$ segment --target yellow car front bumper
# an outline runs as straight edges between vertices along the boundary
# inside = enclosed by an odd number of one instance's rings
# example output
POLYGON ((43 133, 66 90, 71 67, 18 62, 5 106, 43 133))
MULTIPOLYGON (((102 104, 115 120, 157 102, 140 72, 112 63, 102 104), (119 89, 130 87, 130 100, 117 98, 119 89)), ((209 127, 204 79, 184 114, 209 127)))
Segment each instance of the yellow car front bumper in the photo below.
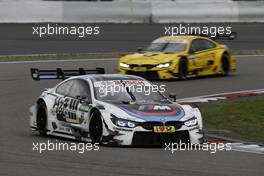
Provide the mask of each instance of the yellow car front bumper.
POLYGON ((122 74, 126 74, 139 76, 147 79, 172 79, 177 77, 176 73, 175 73, 168 69, 156 70, 139 71, 136 71, 124 69, 119 69, 119 72, 122 74))

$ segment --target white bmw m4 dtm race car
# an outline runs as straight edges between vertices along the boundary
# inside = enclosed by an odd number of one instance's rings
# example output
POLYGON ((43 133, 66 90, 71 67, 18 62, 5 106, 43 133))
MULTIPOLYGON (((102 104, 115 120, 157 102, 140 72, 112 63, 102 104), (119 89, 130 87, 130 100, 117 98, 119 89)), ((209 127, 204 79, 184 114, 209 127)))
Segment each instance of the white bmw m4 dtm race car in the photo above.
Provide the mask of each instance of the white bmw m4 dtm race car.
POLYGON ((97 143, 109 145, 162 145, 166 142, 175 142, 202 143, 204 142, 202 119, 201 114, 198 108, 187 105, 181 105, 174 102, 165 97, 160 91, 152 91, 147 93, 143 91, 132 91, 131 87, 138 86, 148 86, 149 88, 153 86, 146 80, 138 76, 114 74, 104 74, 104 68, 96 68, 96 70, 86 70, 82 69, 76 70, 64 70, 60 69, 54 70, 45 70, 31 69, 31 75, 34 80, 51 79, 62 79, 64 80, 54 87, 44 91, 31 108, 30 126, 32 130, 37 130, 40 135, 50 135, 64 137, 74 139, 81 141, 97 143))

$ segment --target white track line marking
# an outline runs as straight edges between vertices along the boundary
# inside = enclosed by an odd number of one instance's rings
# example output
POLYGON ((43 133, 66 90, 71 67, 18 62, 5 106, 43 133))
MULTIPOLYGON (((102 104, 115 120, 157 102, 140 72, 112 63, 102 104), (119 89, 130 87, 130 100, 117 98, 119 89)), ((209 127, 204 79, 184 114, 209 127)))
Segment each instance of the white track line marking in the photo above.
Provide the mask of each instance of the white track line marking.
MULTIPOLYGON (((59 60, 45 60, 29 61, 5 61, 7 62, 3 61, 3 62, 0 61, 0 64, 16 64, 33 63, 40 63, 57 62, 75 62, 90 61, 94 60, 98 61, 102 60, 103 61, 109 60, 107 61, 114 61, 119 59, 117 58, 104 58, 98 59, 94 58, 96 59, 75 59, 59 60)), ((236 55, 236 57, 264 57, 264 55, 236 55)), ((40 55, 29 55, 29 57, 36 56, 42 56, 40 55)), ((14 56, 28 56, 26 55, 11 55, 14 56)), ((50 56, 55 56, 52 54, 50 54, 50 56)), ((5 57, 4 56, 0 56, 0 58, 1 60, 1 57, 5 57)))
POLYGON ((104 58, 100 59, 75 59, 59 60, 45 60, 29 61, 5 61, 7 62, 3 61, 2 63, 0 60, 0 64, 18 64, 33 63, 47 63, 62 62, 77 62, 92 61, 114 61, 119 59, 116 58, 104 58))
POLYGON ((237 57, 251 57, 249 56, 258 57, 264 57, 264 55, 262 54, 258 55, 234 55, 237 57))
POLYGON ((243 143, 232 143, 232 146, 239 146, 243 145, 243 143))
POLYGON ((242 152, 251 153, 260 154, 264 154, 264 147, 256 144, 251 144, 235 143, 231 143, 231 150, 234 151, 242 152))
POLYGON ((258 148, 259 146, 260 145, 252 144, 250 145, 244 145, 239 147, 241 148, 250 149, 254 148, 258 148))
POLYGON ((253 151, 244 150, 240 149, 232 149, 234 148, 230 149, 233 151, 242 152, 249 153, 260 154, 264 154, 263 152, 253 151))

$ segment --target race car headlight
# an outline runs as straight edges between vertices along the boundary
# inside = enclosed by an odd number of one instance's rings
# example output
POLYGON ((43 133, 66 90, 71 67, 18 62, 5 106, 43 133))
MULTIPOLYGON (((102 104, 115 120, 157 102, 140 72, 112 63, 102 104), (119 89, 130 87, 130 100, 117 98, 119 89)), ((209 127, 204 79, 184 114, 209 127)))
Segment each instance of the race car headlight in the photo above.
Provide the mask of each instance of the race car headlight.
POLYGON ((127 125, 125 121, 119 120, 117 120, 116 123, 117 126, 124 127, 127 125))
POLYGON ((129 68, 129 65, 121 62, 120 64, 120 68, 121 67, 129 68))
POLYGON ((166 68, 170 66, 172 64, 169 62, 167 63, 159 64, 155 67, 160 68, 166 68))
POLYGON ((112 118, 111 119, 112 123, 119 127, 134 128, 137 126, 137 122, 132 121, 124 119, 119 118, 112 114, 111 115, 112 118))
POLYGON ((127 124, 128 127, 132 128, 136 127, 136 123, 134 122, 128 121, 127 124))
POLYGON ((195 126, 197 125, 198 121, 196 117, 193 117, 189 119, 184 122, 184 125, 188 127, 195 126))

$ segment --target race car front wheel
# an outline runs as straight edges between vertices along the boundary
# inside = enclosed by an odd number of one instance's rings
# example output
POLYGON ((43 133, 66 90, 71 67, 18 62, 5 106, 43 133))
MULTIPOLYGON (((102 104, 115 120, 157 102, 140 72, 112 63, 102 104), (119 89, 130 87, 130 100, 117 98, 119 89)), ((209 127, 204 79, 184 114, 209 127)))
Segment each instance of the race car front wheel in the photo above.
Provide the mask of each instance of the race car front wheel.
POLYGON ((178 75, 180 76, 178 76, 180 80, 185 80, 187 77, 188 70, 187 66, 187 62, 186 59, 180 59, 179 64, 179 68, 178 75))
POLYGON ((90 137, 92 141, 92 143, 101 143, 103 131, 103 126, 100 112, 98 111, 94 111, 91 116, 91 119, 89 127, 90 135, 90 137))
POLYGON ((229 66, 229 62, 228 55, 226 54, 224 54, 222 58, 221 63, 222 75, 224 76, 228 76, 229 74, 230 69, 229 66))
POLYGON ((37 107, 37 120, 36 118, 37 124, 37 128, 39 132, 40 136, 46 136, 46 130, 47 132, 46 128, 47 122, 47 117, 46 104, 43 102, 42 102, 38 104, 37 107))

